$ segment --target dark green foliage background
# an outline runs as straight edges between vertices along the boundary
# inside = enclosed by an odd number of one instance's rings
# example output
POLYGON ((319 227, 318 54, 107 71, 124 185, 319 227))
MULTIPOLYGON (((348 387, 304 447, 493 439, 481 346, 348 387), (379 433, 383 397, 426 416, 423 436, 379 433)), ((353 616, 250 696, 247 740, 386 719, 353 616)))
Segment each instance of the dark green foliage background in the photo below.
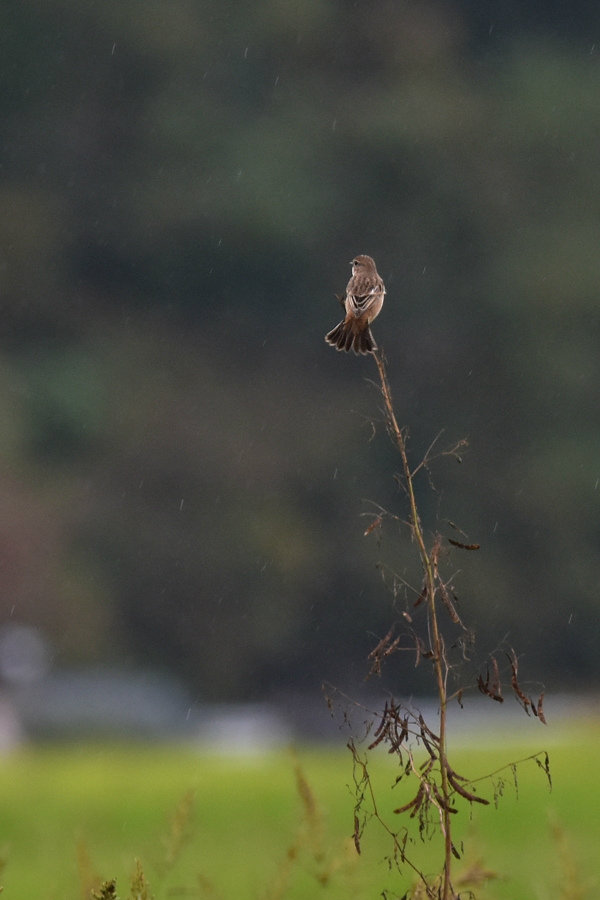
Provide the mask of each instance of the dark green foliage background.
POLYGON ((322 338, 340 314, 333 295, 344 288, 355 253, 373 254, 388 288, 386 307, 374 330, 386 353, 400 421, 409 426, 415 461, 442 429, 441 447, 465 436, 471 444, 462 467, 446 459, 433 472, 438 495, 422 484, 422 512, 432 533, 450 518, 483 546, 478 556, 454 555, 449 561, 465 619, 476 624, 482 652, 506 635, 550 688, 597 683, 600 477, 600 141, 600 13, 588 4, 401 2, 124 0, 5 0, 0 11, 0 554, 1 618, 40 625, 52 637, 60 664, 119 658, 177 670, 203 698, 257 697, 275 689, 363 679, 361 660, 394 614, 374 566, 382 557, 401 574, 412 556, 408 538, 363 536, 369 499, 404 515, 393 473, 398 466, 381 424, 372 363, 334 354, 322 338))

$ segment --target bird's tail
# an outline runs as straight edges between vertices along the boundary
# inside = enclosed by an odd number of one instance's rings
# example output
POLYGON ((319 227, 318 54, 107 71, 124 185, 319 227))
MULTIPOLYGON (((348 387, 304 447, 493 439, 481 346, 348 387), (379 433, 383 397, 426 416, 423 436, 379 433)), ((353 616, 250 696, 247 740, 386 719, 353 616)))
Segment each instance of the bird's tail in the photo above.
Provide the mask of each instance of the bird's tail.
POLYGON ((378 347, 368 326, 355 335, 353 348, 356 353, 363 354, 374 353, 378 348, 378 347))
POLYGON ((360 330, 353 330, 352 324, 342 320, 335 328, 326 335, 325 340, 330 344, 339 350, 348 352, 352 349, 357 354, 366 354, 375 352, 378 348, 368 325, 360 330))

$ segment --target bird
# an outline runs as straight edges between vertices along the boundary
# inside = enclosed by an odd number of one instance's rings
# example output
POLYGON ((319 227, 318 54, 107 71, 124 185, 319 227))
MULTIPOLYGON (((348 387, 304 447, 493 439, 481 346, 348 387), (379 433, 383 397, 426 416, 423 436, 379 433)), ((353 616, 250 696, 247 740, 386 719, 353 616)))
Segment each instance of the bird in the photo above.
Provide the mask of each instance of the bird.
POLYGON ((374 353, 378 348, 370 329, 370 324, 380 312, 384 303, 385 286, 377 271, 374 260, 368 255, 358 255, 351 261, 352 275, 348 283, 344 297, 338 298, 345 308, 345 317, 324 339, 339 350, 349 352, 351 348, 357 354, 374 353))

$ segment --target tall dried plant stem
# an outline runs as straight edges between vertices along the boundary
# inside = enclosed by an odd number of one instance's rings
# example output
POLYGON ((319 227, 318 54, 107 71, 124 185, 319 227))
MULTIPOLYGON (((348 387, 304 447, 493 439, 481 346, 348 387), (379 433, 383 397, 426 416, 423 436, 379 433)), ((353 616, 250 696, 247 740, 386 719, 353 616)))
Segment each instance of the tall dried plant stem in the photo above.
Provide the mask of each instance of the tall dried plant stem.
MULTIPOLYGON (((434 563, 426 548, 423 531, 417 508, 413 480, 413 473, 407 456, 405 436, 397 421, 393 406, 392 397, 382 353, 373 353, 378 368, 381 384, 381 388, 390 432, 400 454, 410 511, 410 524, 413 536, 417 544, 423 568, 430 628, 431 646, 439 703, 439 757, 441 792, 445 802, 445 806, 450 807, 449 800, 451 792, 448 777, 447 746, 447 707, 446 672, 443 642, 439 630, 437 617, 434 563)), ((440 900, 451 900, 454 895, 451 884, 452 849, 451 826, 451 816, 447 809, 441 808, 440 812, 445 843, 445 851, 440 900)))

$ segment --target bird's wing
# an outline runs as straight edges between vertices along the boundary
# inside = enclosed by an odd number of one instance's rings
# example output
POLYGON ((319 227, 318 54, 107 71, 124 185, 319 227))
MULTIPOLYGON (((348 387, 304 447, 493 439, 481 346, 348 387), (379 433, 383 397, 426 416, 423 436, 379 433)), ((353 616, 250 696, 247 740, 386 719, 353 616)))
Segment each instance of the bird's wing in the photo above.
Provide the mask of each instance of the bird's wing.
POLYGON ((382 285, 375 285, 371 290, 363 294, 348 294, 346 299, 347 305, 347 311, 357 318, 362 316, 365 312, 369 310, 373 304, 379 300, 385 292, 385 290, 382 285))

